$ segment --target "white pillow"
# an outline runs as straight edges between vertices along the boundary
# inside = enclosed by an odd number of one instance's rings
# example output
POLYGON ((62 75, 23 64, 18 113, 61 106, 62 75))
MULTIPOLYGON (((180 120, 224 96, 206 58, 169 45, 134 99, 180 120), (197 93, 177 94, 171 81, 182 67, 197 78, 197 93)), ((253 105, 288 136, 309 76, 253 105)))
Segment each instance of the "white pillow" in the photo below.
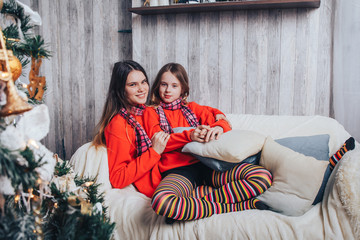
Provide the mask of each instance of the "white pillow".
POLYGON ((260 161, 260 165, 269 170, 273 176, 273 182, 271 187, 257 198, 265 203, 273 210, 289 216, 298 216, 303 215, 306 211, 310 209, 321 185, 325 171, 329 161, 319 161, 313 157, 309 157, 294 151, 275 142, 271 137, 267 137, 263 147, 260 161))
POLYGON ((218 140, 213 140, 207 143, 192 142, 187 144, 183 147, 182 152, 187 152, 198 155, 204 157, 214 158, 215 159, 233 163, 238 163, 242 161, 248 157, 258 153, 261 150, 265 140, 265 136, 258 133, 252 131, 242 130, 231 130, 221 135, 218 140))

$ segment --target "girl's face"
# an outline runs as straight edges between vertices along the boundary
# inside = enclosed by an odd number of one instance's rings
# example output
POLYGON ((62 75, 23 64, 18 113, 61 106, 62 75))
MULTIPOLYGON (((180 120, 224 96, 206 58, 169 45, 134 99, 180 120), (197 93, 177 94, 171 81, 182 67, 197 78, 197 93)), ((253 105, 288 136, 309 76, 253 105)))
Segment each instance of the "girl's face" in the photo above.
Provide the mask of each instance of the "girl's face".
POLYGON ((132 70, 129 74, 126 81, 125 90, 125 96, 126 96, 129 103, 129 104, 134 105, 138 105, 145 104, 147 99, 149 88, 148 82, 145 76, 142 72, 137 70, 132 70))
POLYGON ((182 90, 181 84, 179 80, 169 71, 164 73, 163 72, 162 78, 161 76, 159 91, 159 95, 162 101, 166 103, 170 103, 180 98, 182 90))

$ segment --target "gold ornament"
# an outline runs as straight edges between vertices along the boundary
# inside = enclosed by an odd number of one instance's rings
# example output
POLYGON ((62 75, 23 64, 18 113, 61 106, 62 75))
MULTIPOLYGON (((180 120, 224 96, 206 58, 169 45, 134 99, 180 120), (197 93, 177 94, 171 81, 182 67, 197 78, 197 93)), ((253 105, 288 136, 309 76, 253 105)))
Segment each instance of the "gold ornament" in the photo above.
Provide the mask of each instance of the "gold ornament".
POLYGON ((5 199, 3 195, 4 194, 0 194, 0 206, 1 216, 4 217, 5 215, 5 199))
POLYGON ((6 82, 6 86, 4 91, 6 95, 6 104, 2 106, 1 110, 0 111, 0 117, 3 117, 15 114, 18 114, 31 110, 32 108, 27 102, 18 95, 16 88, 13 81, 12 80, 12 75, 10 70, 8 54, 7 53, 3 35, 1 27, 0 30, 0 40, 1 46, 0 52, 2 52, 4 56, 6 69, 7 70, 6 72, 2 71, 0 71, 0 81, 6 82))
MULTIPOLYGON (((13 81, 11 80, 7 80, 6 83, 5 93, 7 97, 6 104, 1 108, 0 113, 0 117, 3 117, 15 114, 20 114, 27 111, 31 110, 33 108, 27 102, 18 95, 16 88, 13 81)), ((0 81, 2 80, 1 78, 0 81)))
POLYGON ((80 206, 81 203, 85 201, 84 199, 78 196, 72 195, 70 196, 69 196, 67 200, 70 205, 74 207, 80 206))
POLYGON ((39 69, 41 64, 42 64, 42 58, 36 59, 32 56, 31 63, 31 69, 29 75, 29 82, 30 82, 27 86, 29 93, 30 98, 34 98, 33 97, 37 100, 41 101, 43 96, 45 84, 46 84, 46 81, 44 76, 38 76, 39 74, 39 69))
MULTIPOLYGON (((14 82, 19 78, 22 72, 22 65, 19 59, 15 56, 14 56, 12 51, 11 50, 7 50, 8 57, 9 61, 10 72, 12 73, 12 78, 14 82)), ((6 62, 4 54, 4 52, 0 52, 0 71, 6 71, 6 62)))
POLYGON ((91 216, 92 214, 92 209, 93 207, 91 203, 86 201, 82 201, 81 204, 81 211, 80 209, 81 214, 86 215, 87 215, 91 216))

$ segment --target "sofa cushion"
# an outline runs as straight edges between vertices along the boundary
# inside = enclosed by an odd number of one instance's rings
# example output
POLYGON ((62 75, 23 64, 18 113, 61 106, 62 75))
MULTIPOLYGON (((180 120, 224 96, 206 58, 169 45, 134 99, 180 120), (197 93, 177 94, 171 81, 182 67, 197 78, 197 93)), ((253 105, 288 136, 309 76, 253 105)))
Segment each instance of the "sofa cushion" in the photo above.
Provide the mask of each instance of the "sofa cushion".
MULTIPOLYGON (((244 162, 259 165, 260 152, 247 156, 244 159, 236 157, 245 149, 241 145, 243 140, 246 141, 246 135, 242 134, 242 131, 238 130, 233 130, 226 133, 228 137, 223 139, 222 135, 219 140, 204 143, 192 142, 185 145, 182 151, 185 152, 189 152, 202 162, 205 165, 217 171, 223 172, 232 168, 241 162, 244 162), (226 158, 230 156, 233 161, 227 161, 226 158), (236 133, 230 133, 234 131, 236 133), (224 148, 221 146, 227 146, 224 148), (235 146, 232 148, 229 146, 235 146)), ((319 160, 328 160, 329 156, 329 147, 328 145, 330 136, 327 134, 320 134, 322 135, 290 137, 274 140, 278 143, 304 155, 314 157, 319 160)), ((174 132, 180 132, 184 130, 188 130, 190 128, 174 128, 174 132)), ((257 133, 246 131, 252 135, 257 133)), ((246 143, 252 144, 252 142, 250 141, 246 143)), ((255 143, 259 144, 262 140, 255 143)))
POLYGON ((274 140, 278 143, 295 151, 303 154, 306 156, 311 156, 319 160, 324 160, 328 161, 329 159, 329 142, 330 136, 327 134, 319 134, 321 135, 304 136, 290 137, 278 139, 274 140))
POLYGON ((192 142, 187 144, 183 147, 182 152, 188 152, 202 157, 198 158, 205 161, 207 160, 203 157, 215 159, 226 162, 236 164, 241 162, 250 156, 257 154, 261 149, 263 145, 265 140, 265 136, 260 134, 253 131, 243 130, 233 130, 222 134, 218 140, 214 140, 207 143, 192 142))
POLYGON ((271 187, 257 198, 265 203, 274 211, 291 216, 299 216, 305 213, 312 205, 321 185, 325 171, 328 165, 328 161, 319 161, 313 157, 306 156, 300 153, 294 151, 275 142, 271 137, 267 137, 263 147, 260 160, 260 164, 270 171, 273 175, 273 183, 271 187))

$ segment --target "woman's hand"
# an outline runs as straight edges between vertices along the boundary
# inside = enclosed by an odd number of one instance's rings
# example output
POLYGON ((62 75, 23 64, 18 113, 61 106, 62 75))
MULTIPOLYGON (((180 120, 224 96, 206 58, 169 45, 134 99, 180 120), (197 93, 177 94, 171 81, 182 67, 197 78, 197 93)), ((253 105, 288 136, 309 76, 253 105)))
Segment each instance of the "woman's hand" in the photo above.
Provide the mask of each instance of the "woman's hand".
POLYGON ((154 134, 151 140, 152 142, 152 148, 160 155, 162 154, 165 149, 165 148, 170 137, 170 134, 166 133, 162 131, 159 131, 154 134))
POLYGON ((224 132, 222 127, 218 126, 216 126, 207 131, 204 141, 207 142, 208 142, 212 140, 217 139, 215 140, 219 139, 220 135, 224 132))
POLYGON ((227 122, 231 129, 232 129, 232 125, 230 121, 227 119, 225 115, 221 114, 217 114, 215 117, 216 121, 221 120, 225 120, 227 122))
POLYGON ((195 130, 190 133, 190 137, 192 141, 203 142, 205 142, 205 138, 208 131, 211 129, 210 126, 205 125, 201 125, 197 127, 196 126, 195 130))

